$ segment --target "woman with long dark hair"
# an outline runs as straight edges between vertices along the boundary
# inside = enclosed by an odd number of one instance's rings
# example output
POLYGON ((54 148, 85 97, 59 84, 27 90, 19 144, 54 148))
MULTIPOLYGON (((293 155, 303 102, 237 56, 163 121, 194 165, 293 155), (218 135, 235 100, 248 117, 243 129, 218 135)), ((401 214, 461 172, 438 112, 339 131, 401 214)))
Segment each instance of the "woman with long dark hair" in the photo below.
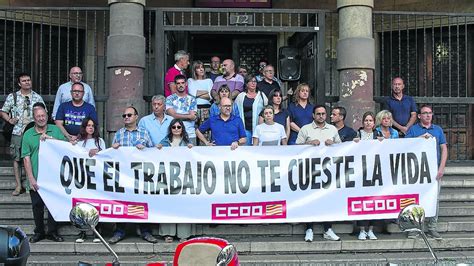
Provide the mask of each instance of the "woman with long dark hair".
MULTIPOLYGON (((183 123, 181 119, 173 119, 170 124, 167 136, 156 146, 159 150, 163 147, 173 147, 186 146, 191 149, 193 146, 189 139, 183 123)), ((159 234, 164 237, 165 242, 169 243, 173 242, 173 237, 176 236, 181 243, 186 240, 193 235, 195 235, 196 229, 194 224, 160 224, 159 230, 159 234)))
MULTIPOLYGON (((284 127, 286 135, 287 135, 287 141, 289 138, 291 129, 290 128, 290 114, 287 109, 284 109, 282 104, 284 96, 283 95, 281 90, 279 89, 275 89, 270 92, 268 100, 269 102, 268 104, 272 106, 274 110, 274 121, 279 124, 280 124, 284 127)), ((262 114, 259 121, 260 124, 264 122, 264 118, 262 114)))
MULTIPOLYGON (((80 128, 80 132, 77 140, 71 143, 78 146, 82 147, 88 150, 89 157, 92 157, 102 150, 106 149, 106 145, 104 140, 100 136, 97 125, 92 118, 88 117, 82 120, 80 128)), ((79 236, 76 240, 76 243, 83 243, 87 236, 85 232, 81 232, 79 236)), ((100 239, 96 237, 93 240, 94 243, 99 243, 100 239)), ((100 223, 96 230, 101 231, 100 223)))
POLYGON ((193 146, 189 139, 187 132, 184 130, 184 124, 182 120, 180 119, 173 119, 170 124, 167 135, 157 146, 158 149, 161 149, 163 147, 170 147, 187 146, 190 148, 194 147, 193 146))
POLYGON ((89 150, 89 156, 94 156, 100 151, 106 148, 105 142, 100 136, 97 125, 92 118, 88 117, 83 120, 80 128, 80 132, 78 137, 77 144, 78 145, 85 148, 89 150))
POLYGON ((257 89, 257 81, 254 75, 248 74, 245 80, 246 80, 245 91, 240 93, 236 98, 235 101, 238 107, 242 121, 244 124, 247 140, 247 145, 252 145, 252 137, 259 120, 259 116, 264 107, 268 102, 266 95, 257 89))

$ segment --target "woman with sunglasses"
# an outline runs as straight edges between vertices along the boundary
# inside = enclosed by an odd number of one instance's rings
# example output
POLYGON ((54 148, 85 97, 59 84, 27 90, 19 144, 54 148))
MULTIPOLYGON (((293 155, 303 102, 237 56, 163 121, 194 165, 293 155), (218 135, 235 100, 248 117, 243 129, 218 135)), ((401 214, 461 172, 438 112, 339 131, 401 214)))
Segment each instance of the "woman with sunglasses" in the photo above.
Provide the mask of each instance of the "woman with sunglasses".
MULTIPOLYGON (((83 148, 87 150, 90 157, 94 156, 99 152, 104 149, 106 149, 106 145, 104 140, 100 136, 97 125, 92 118, 88 117, 82 121, 80 128, 80 132, 77 140, 70 142, 73 144, 83 148)), ((81 232, 78 238, 76 239, 76 243, 83 243, 86 238, 86 232, 81 232)), ((93 240, 94 243, 99 243, 100 239, 95 237, 93 240)), ((101 231, 100 223, 96 230, 101 231)))
MULTIPOLYGON (((167 135, 157 146, 158 149, 162 149, 162 147, 175 147, 186 146, 191 149, 193 146, 189 140, 183 123, 181 119, 173 119, 170 124, 167 135)), ((160 224, 159 230, 159 234, 164 237, 164 241, 167 243, 173 242, 173 237, 176 236, 181 243, 186 240, 193 235, 195 235, 196 229, 194 224, 160 224)))

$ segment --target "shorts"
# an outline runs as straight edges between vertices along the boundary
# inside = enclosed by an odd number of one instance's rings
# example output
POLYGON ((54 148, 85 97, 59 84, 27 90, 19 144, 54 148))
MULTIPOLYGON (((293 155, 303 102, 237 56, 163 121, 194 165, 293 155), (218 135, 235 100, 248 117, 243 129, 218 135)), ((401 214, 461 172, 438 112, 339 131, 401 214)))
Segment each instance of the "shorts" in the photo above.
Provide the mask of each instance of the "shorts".
POLYGON ((21 155, 21 150, 22 136, 14 135, 13 133, 12 138, 10 144, 10 154, 12 159, 16 161, 20 161, 21 155))

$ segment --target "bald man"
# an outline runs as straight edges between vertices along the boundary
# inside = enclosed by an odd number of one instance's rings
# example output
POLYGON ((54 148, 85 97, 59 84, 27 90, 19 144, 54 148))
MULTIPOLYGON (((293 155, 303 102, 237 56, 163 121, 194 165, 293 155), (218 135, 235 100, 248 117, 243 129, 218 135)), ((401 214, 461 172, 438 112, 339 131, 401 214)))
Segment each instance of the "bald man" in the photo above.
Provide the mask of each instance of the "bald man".
POLYGON ((69 81, 61 85, 58 89, 55 99, 52 115, 53 120, 55 120, 56 114, 60 105, 61 104, 67 102, 72 101, 72 95, 71 93, 72 85, 79 82, 83 84, 84 90, 83 100, 88 103, 95 107, 95 103, 93 94, 92 90, 90 86, 84 82, 82 82, 83 74, 81 67, 75 66, 70 69, 69 74, 69 81))
POLYGON ((218 90, 221 86, 225 84, 229 86, 230 92, 230 97, 233 101, 237 96, 238 94, 244 90, 244 79, 242 75, 236 73, 234 61, 230 59, 225 59, 222 64, 223 71, 223 75, 216 78, 213 85, 211 92, 213 99, 218 99, 218 90))

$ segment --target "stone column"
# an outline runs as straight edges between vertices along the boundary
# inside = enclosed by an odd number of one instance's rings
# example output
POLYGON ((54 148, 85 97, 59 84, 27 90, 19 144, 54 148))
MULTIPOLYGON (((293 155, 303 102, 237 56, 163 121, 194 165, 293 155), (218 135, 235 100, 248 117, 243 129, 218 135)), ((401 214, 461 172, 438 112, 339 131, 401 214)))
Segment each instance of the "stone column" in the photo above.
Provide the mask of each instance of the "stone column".
POLYGON ((121 116, 126 106, 133 105, 138 111, 140 116, 144 115, 143 84, 145 61, 145 40, 143 28, 145 0, 108 0, 110 11, 110 31, 107 41, 107 66, 108 88, 109 97, 107 103, 107 130, 111 136, 108 137, 113 137, 113 133, 123 126, 123 120, 121 116))
POLYGON ((347 111, 346 124, 356 129, 362 125, 362 116, 365 111, 374 111, 375 104, 373 100, 373 87, 375 63, 375 43, 373 38, 372 23, 372 18, 373 0, 338 0, 337 5, 339 17, 339 37, 337 45, 337 67, 339 72, 340 82, 340 92, 339 105, 345 107, 347 111))

